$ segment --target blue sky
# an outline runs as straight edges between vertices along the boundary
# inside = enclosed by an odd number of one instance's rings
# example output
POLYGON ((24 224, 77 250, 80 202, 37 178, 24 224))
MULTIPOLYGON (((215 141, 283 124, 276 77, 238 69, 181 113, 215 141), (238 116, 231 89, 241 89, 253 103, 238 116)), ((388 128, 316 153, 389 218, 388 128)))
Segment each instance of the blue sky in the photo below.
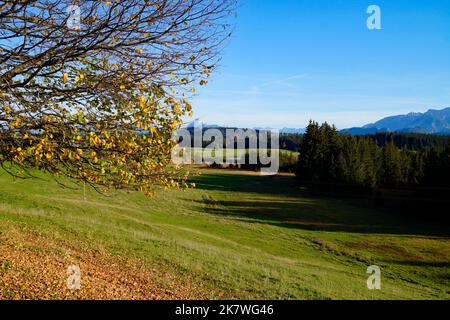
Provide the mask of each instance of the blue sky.
POLYGON ((450 1, 446 0, 282 0, 277 1, 261 0, 241 0, 234 34, 223 53, 223 58, 218 69, 207 86, 200 89, 193 100, 195 117, 207 123, 248 127, 305 127, 310 118, 335 124, 340 128, 363 125, 385 116, 450 106, 450 1), (367 7, 372 4, 378 5, 381 9, 382 30, 367 30, 367 7))

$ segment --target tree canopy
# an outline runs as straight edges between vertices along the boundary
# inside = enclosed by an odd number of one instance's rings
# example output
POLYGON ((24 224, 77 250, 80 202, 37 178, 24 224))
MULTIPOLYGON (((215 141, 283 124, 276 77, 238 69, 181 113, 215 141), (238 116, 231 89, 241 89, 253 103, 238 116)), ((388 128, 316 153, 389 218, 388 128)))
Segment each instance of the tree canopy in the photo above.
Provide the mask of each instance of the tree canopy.
POLYGON ((180 125, 183 116, 192 113, 188 98, 198 85, 204 85, 218 61, 220 50, 230 33, 229 17, 235 10, 235 0, 119 0, 111 1, 17 0, 0 2, 0 164, 8 172, 17 176, 30 176, 29 168, 36 168, 58 175, 63 175, 87 182, 95 187, 137 189, 150 194, 155 185, 178 187, 184 184, 185 176, 170 164, 170 155, 173 144, 171 133, 180 125))
POLYGON ((320 125, 312 120, 308 126, 301 145, 296 174, 300 181, 349 185, 369 189, 373 189, 381 187, 398 188, 449 188, 450 174, 450 143, 443 145, 440 137, 428 137, 429 143, 423 143, 425 138, 419 135, 414 141, 409 134, 403 138, 399 134, 392 136, 396 139, 387 139, 387 135, 381 135, 383 140, 372 136, 355 136, 339 133, 336 128, 325 123, 320 125), (403 143, 409 139, 409 143, 403 143))

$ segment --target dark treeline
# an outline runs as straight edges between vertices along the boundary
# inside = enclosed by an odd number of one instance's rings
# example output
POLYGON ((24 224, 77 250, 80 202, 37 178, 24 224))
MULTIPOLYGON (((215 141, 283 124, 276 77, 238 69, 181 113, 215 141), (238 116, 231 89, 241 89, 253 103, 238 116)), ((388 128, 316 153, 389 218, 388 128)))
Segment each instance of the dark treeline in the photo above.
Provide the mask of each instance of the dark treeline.
POLYGON ((291 151, 298 152, 300 151, 300 147, 303 139, 303 134, 294 134, 280 133, 279 137, 280 141, 279 140, 280 149, 288 150, 291 151))
MULTIPOLYGON (((301 134, 295 134, 279 133, 279 145, 280 149, 298 152, 300 148, 303 135, 301 134)), ((212 129, 220 131, 223 137, 223 147, 226 148, 227 146, 227 142, 225 138, 227 134, 227 130, 241 130, 245 133, 248 129, 244 128, 224 127, 204 127, 201 132, 203 136, 206 131, 212 129)), ((191 144, 193 147, 195 143, 194 138, 194 127, 190 127, 185 129, 188 130, 191 135, 191 144)), ((206 140, 202 140, 202 147, 204 148, 211 144, 213 141, 205 139, 206 140)), ((245 140, 245 147, 246 149, 250 147, 248 137, 245 140)), ((232 147, 239 148, 239 146, 236 142, 232 147)), ((258 134, 261 130, 256 128, 255 131, 258 134)), ((267 133, 267 131, 263 129, 263 133, 267 133)), ((260 141, 257 141, 258 146, 260 141)), ((268 136, 270 137, 270 132, 268 136)), ((270 143, 270 138, 268 142, 270 143)))
MULTIPOLYGON (((264 148, 271 148, 271 135, 269 129, 252 129, 232 127, 203 127, 201 132, 199 128, 197 133, 193 127, 185 128, 191 135, 191 139, 190 144, 194 147, 196 146, 195 139, 195 133, 198 134, 201 142, 201 147, 205 148, 209 146, 213 143, 215 143, 214 138, 209 139, 205 137, 205 133, 211 130, 216 130, 221 133, 222 139, 222 148, 246 149, 253 148, 247 135, 253 131, 257 136, 254 147, 256 148, 260 147, 260 142, 259 135, 267 136, 267 140, 265 143, 264 148), (227 131, 230 131, 230 137, 233 137, 233 131, 236 135, 232 141, 230 145, 227 139, 228 134, 227 131), (238 141, 242 141, 243 142, 242 146, 238 141)), ((199 145, 200 148, 200 142, 199 145)))
MULTIPOLYGON (((315 122, 310 122, 300 148, 300 154, 296 174, 299 180, 303 183, 321 187, 329 191, 331 185, 333 191, 344 190, 354 193, 360 193, 369 192, 383 198, 381 189, 398 190, 415 190, 408 196, 414 196, 428 204, 437 205, 443 201, 447 203, 450 192, 450 145, 447 141, 445 145, 440 137, 421 140, 411 134, 401 138, 396 134, 380 134, 373 136, 356 136, 340 134, 335 127, 325 123, 321 125, 315 122)), ((410 198, 407 202, 416 205, 410 198)))
POLYGON ((340 183, 350 184, 368 188, 383 187, 406 187, 411 186, 450 187, 450 143, 444 144, 431 139, 427 142, 406 136, 402 141, 398 135, 384 134, 378 134, 376 139, 372 136, 356 136, 340 134, 335 127, 325 123, 321 125, 315 122, 310 122, 301 144, 297 175, 301 180, 340 183))
POLYGON ((371 135, 366 135, 376 141, 380 146, 385 146, 389 142, 393 142, 396 146, 400 148, 407 147, 411 149, 418 149, 420 150, 429 147, 435 146, 440 148, 445 147, 449 144, 450 140, 450 135, 435 135, 419 133, 408 133, 386 132, 381 132, 371 135))
MULTIPOLYGON (((378 146, 385 146, 387 143, 392 142, 399 148, 407 147, 410 149, 422 149, 433 146, 442 147, 446 147, 450 141, 450 135, 436 135, 417 133, 378 132, 378 133, 364 136, 377 142, 378 146)), ((304 134, 286 133, 279 133, 279 145, 281 149, 297 152, 299 152, 302 144, 304 134)), ((240 128, 208 127, 203 128, 202 135, 209 129, 215 129, 220 131, 225 138, 226 136, 226 130, 237 130, 240 128)), ((194 128, 186 128, 191 134, 191 145, 194 145, 194 128)), ((202 147, 208 146, 212 141, 206 139, 202 141, 202 147)), ((245 148, 249 148, 249 142, 247 138, 245 141, 245 148)), ((226 148, 226 139, 223 139, 223 147, 226 148)), ((237 143, 233 147, 238 148, 239 147, 237 143)), ((244 132, 248 129, 240 129, 244 132)), ((254 131, 258 132, 261 130, 256 130, 254 131)))
MULTIPOLYGON (((389 142, 393 142, 399 148, 407 147, 411 149, 421 149, 433 146, 446 147, 450 141, 450 135, 437 135, 418 133, 408 133, 386 132, 379 132, 379 133, 367 135, 366 136, 377 142, 377 145, 384 146, 389 142)), ((300 149, 303 138, 303 134, 288 134, 280 133, 280 148, 282 149, 294 151, 299 151, 300 149)))

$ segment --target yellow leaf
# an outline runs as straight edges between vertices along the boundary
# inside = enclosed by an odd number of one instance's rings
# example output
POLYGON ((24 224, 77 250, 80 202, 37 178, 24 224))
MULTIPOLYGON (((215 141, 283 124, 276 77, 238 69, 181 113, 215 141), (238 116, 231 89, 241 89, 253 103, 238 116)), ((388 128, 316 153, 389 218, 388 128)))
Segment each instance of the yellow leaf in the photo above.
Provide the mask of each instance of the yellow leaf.
POLYGON ((68 81, 68 74, 66 73, 64 73, 62 77, 62 81, 63 83, 67 83, 68 81))

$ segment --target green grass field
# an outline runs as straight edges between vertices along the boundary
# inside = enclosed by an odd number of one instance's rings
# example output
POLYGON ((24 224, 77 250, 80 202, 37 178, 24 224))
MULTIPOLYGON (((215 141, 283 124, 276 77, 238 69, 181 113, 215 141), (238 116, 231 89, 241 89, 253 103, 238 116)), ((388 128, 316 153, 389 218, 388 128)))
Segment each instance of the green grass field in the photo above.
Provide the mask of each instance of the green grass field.
MULTIPOLYGON (((226 156, 232 158, 244 157, 246 155, 253 153, 258 154, 259 152, 263 153, 269 153, 268 149, 254 149, 256 148, 250 149, 238 149, 234 148, 226 149, 224 148, 219 150, 219 156, 225 157, 226 156)), ((213 149, 207 152, 205 148, 197 148, 193 147, 189 150, 192 159, 196 157, 208 156, 212 157, 216 156, 216 150, 213 149)), ((278 149, 280 156, 287 156, 298 157, 299 152, 289 151, 291 150, 278 149)))
MULTIPOLYGON (((298 187, 292 176, 263 177, 249 173, 221 170, 205 170, 194 180, 197 186, 195 190, 159 192, 151 200, 138 193, 116 192, 107 197, 89 189, 84 202, 80 185, 74 189, 62 188, 49 177, 41 175, 43 180, 14 180, 4 173, 0 178, 0 242, 16 237, 16 243, 20 240, 16 233, 31 232, 49 238, 95 250, 105 251, 114 256, 129 259, 142 259, 149 269, 160 268, 183 282, 188 278, 206 293, 206 298, 331 299, 450 299, 450 233, 448 227, 429 224, 367 208, 363 204, 342 200, 312 196, 298 187), (382 290, 368 290, 366 286, 368 265, 381 266, 382 290)), ((11 265, 0 253, 0 286, 11 265)), ((3 291, 3 298, 9 297, 3 291)))

